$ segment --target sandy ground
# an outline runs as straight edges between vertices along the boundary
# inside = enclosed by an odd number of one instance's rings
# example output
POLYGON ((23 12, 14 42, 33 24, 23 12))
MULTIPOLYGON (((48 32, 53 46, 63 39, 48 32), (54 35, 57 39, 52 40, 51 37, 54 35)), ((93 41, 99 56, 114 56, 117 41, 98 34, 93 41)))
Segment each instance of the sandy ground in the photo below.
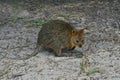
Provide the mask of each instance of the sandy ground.
POLYGON ((120 3, 118 0, 114 0, 109 2, 107 0, 105 1, 91 1, 87 0, 89 1, 83 1, 72 3, 66 3, 61 5, 59 4, 48 4, 30 3, 28 2, 24 3, 20 2, 19 4, 14 3, 12 4, 8 2, 4 2, 0 1, 0 80, 120 80, 120 3), (53 53, 46 50, 44 50, 40 52, 35 56, 34 56, 29 59, 25 60, 21 60, 17 59, 18 56, 23 57, 27 54, 32 54, 34 50, 36 43, 37 39, 37 35, 41 27, 40 24, 42 23, 33 22, 38 20, 44 22, 51 19, 62 19, 66 21, 71 22, 77 28, 81 27, 85 28, 86 33, 85 37, 86 41, 85 45, 81 48, 77 48, 73 51, 69 52, 63 52, 63 54, 73 54, 69 57, 55 57, 53 53), (80 56, 81 53, 85 55, 81 59, 80 56), (76 50, 80 52, 78 52, 74 51, 76 50), (84 65, 82 64, 87 63, 84 65))

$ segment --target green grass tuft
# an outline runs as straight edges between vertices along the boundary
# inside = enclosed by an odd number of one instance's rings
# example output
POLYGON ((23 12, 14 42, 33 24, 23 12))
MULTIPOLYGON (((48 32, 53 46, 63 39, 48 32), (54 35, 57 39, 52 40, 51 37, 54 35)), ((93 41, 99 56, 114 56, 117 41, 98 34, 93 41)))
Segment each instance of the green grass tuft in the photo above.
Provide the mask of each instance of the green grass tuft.
POLYGON ((42 26, 45 22, 44 22, 40 20, 32 20, 30 21, 34 23, 38 26, 42 26))

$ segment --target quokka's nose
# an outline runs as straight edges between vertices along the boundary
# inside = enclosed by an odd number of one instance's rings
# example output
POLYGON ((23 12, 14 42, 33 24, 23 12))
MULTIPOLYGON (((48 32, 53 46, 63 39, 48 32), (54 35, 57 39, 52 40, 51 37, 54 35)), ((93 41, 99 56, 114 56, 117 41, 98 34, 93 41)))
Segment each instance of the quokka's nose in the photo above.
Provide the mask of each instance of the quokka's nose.
POLYGON ((79 45, 79 47, 82 47, 82 45, 79 45))

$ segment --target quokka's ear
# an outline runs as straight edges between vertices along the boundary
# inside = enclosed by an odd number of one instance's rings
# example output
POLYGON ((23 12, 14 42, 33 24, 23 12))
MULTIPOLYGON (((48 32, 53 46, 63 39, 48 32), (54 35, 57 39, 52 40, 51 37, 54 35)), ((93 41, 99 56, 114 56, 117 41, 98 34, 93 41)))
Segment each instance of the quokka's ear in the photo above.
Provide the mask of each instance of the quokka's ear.
POLYGON ((84 29, 80 29, 79 32, 81 34, 85 33, 84 32, 84 29))
POLYGON ((72 30, 72 35, 77 35, 77 30, 72 30))

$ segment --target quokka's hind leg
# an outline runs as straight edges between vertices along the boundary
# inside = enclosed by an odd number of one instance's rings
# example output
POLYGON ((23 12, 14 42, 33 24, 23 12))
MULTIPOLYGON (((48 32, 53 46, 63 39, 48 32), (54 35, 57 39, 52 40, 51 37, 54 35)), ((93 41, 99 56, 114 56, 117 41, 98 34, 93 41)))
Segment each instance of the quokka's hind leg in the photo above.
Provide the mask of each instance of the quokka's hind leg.
POLYGON ((60 57, 61 55, 61 49, 59 48, 60 49, 55 48, 57 49, 53 49, 53 50, 55 54, 55 56, 60 57))

